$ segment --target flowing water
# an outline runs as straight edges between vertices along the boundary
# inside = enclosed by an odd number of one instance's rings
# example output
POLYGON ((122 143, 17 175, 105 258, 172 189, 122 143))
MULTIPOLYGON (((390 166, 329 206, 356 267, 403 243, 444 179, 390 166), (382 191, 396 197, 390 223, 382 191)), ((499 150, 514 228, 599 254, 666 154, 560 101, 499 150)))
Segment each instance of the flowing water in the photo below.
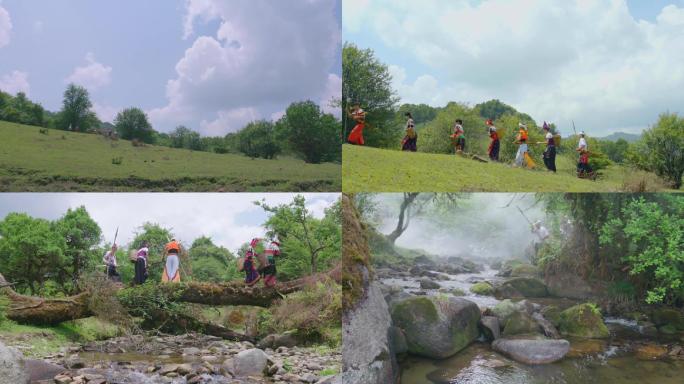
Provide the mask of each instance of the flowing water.
MULTIPOLYGON (((643 384, 647 383, 668 384, 684 384, 684 360, 640 360, 633 350, 633 343, 648 341, 666 343, 677 339, 650 338, 642 334, 636 322, 618 318, 605 318, 606 323, 611 332, 611 337, 607 340, 570 339, 571 351, 564 359, 552 364, 531 366, 516 362, 493 351, 488 343, 478 341, 454 356, 443 360, 436 360, 411 356, 405 358, 400 362, 402 384, 595 384, 643 384)), ((495 270, 488 268, 481 273, 454 275, 449 276, 451 280, 439 282, 442 287, 459 289, 466 293, 463 297, 476 303, 481 307, 491 307, 499 301, 494 298, 476 295, 469 291, 470 285, 483 280, 493 281, 497 279, 495 270)), ((412 277, 381 279, 384 284, 403 287, 406 292, 413 293, 420 291, 419 283, 412 277)), ((573 305, 578 301, 566 299, 548 298, 527 300, 544 305, 554 304, 563 309, 573 305)), ((427 290, 427 295, 436 294, 438 290, 427 290)))

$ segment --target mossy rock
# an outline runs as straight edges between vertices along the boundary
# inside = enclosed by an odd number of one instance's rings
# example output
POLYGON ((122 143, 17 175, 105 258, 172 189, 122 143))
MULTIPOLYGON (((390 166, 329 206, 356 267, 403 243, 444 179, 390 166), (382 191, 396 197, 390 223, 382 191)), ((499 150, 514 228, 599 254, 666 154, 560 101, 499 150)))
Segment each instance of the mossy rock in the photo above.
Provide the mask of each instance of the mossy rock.
POLYGON ((677 310, 670 308, 661 308, 653 311, 651 318, 654 324, 659 327, 667 325, 670 325, 678 330, 684 330, 684 314, 677 310))
POLYGON ((607 338, 610 334, 608 329, 604 323, 602 315, 595 305, 588 303, 584 303, 569 308, 561 312, 560 317, 559 331, 562 335, 586 338, 607 338))
POLYGON ((677 333, 677 328, 674 326, 670 324, 666 324, 668 325, 664 325, 659 328, 658 329, 659 332, 665 334, 672 335, 677 333))
POLYGON ((487 296, 491 296, 493 295, 495 290, 493 286, 487 282, 478 282, 470 287, 470 292, 471 292, 478 295, 487 296))
POLYGON ((560 324, 560 321, 561 309, 554 305, 550 305, 545 307, 541 310, 541 313, 544 317, 546 319, 550 322, 557 328, 558 328, 560 324))
POLYGON ((495 290, 497 296, 505 298, 540 298, 549 296, 548 290, 545 284, 540 280, 536 278, 524 277, 517 277, 508 280, 495 290))
POLYGON ((539 326, 534 319, 525 312, 515 312, 510 315, 504 325, 504 329, 502 334, 504 337, 508 336, 524 334, 533 334, 539 332, 539 326))
POLYGON ((511 315, 519 310, 518 306, 509 299, 505 299, 500 302, 490 309, 490 312, 495 316, 499 318, 501 324, 505 324, 506 321, 511 315))
POLYGON ((441 296, 420 296, 409 298, 392 304, 391 313, 394 325, 403 330, 406 341, 408 352, 412 354, 432 358, 445 358, 453 355, 467 346, 479 336, 478 324, 480 317, 480 310, 475 303, 461 298, 441 296))
POLYGON ((536 277, 540 276, 540 271, 536 266, 529 264, 518 264, 513 266, 511 270, 510 277, 536 277))

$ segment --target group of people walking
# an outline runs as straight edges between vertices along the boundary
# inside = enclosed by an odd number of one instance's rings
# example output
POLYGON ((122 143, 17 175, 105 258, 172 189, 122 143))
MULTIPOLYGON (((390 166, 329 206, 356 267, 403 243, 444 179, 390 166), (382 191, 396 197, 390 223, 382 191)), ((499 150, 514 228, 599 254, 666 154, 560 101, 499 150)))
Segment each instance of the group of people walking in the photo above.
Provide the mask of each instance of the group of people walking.
MULTIPOLYGON (((272 287, 276 285, 276 257, 280 255, 280 244, 275 240, 269 240, 258 238, 253 238, 246 249, 243 257, 238 258, 238 271, 245 273, 245 282, 247 286, 254 286, 259 280, 263 280, 265 286, 272 287)), ((164 267, 161 279, 162 282, 181 282, 180 254, 182 249, 180 243, 172 238, 164 247, 164 253, 163 257, 164 267)), ((129 259, 134 265, 134 278, 133 283, 137 285, 144 284, 149 276, 149 264, 148 259, 150 254, 149 243, 146 239, 141 243, 139 248, 131 250, 129 259)), ((106 268, 105 272, 108 278, 116 282, 121 282, 121 277, 117 270, 118 264, 116 254, 118 247, 115 242, 102 258, 106 268)))
MULTIPOLYGON (((521 167, 535 168, 535 164, 529 153, 528 142, 529 138, 527 125, 520 122, 518 126, 518 131, 514 143, 519 146, 515 157, 514 166, 521 167)), ((533 143, 546 145, 543 155, 543 161, 546 168, 553 173, 557 172, 556 163, 557 148, 561 136, 554 135, 549 124, 544 122, 543 127, 545 141, 533 143)), ((359 104, 355 104, 348 109, 347 114, 356 124, 348 137, 348 143, 356 145, 364 145, 363 132, 366 125, 366 113, 359 104)), ((594 176, 593 171, 589 165, 589 154, 588 147, 584 132, 579 132, 579 144, 576 149, 579 155, 577 167, 577 175, 582 178, 594 176)), ((415 122, 411 112, 406 112, 404 116, 406 117, 405 134, 401 144, 402 151, 416 152, 418 136, 416 130, 415 122)), ((488 119, 485 123, 490 140, 488 151, 488 156, 491 161, 499 161, 499 154, 501 146, 499 134, 492 120, 488 119)), ((457 155, 465 153, 466 143, 465 132, 462 119, 456 119, 453 128, 453 132, 450 137, 457 155)))

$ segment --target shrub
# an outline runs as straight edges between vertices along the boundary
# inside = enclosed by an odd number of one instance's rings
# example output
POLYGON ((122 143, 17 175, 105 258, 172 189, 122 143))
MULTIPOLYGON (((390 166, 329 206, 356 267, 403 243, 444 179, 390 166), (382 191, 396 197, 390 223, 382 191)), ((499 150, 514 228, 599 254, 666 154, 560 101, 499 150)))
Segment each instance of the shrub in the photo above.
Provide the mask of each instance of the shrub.
POLYGON ((116 158, 112 158, 112 164, 117 165, 121 165, 123 161, 123 157, 114 157, 116 158))
POLYGON ((302 291, 290 294, 271 307, 271 318, 264 322, 268 328, 280 333, 296 329, 298 336, 307 340, 324 342, 336 347, 341 341, 341 334, 335 330, 341 327, 341 315, 342 305, 341 300, 342 290, 340 285, 331 281, 317 283, 308 287, 302 291))

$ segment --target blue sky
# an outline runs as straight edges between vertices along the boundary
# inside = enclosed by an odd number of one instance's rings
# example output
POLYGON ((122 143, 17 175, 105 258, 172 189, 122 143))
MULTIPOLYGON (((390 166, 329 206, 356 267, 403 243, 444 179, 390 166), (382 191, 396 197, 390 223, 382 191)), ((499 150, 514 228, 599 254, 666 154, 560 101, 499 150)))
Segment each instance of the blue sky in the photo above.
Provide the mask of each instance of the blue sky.
POLYGON ((684 53, 684 0, 588 0, 584 1, 514 0, 427 0, 419 3, 403 0, 346 0, 343 4, 343 39, 364 48, 372 48, 379 59, 389 65, 394 78, 394 85, 403 102, 422 103, 441 106, 452 100, 474 104, 496 97, 530 114, 537 120, 555 121, 565 133, 571 132, 570 120, 573 119, 592 135, 603 136, 615 131, 639 132, 654 123, 662 112, 680 112, 684 101, 684 72, 681 68, 684 53))
MULTIPOLYGON (((139 194, 113 193, 30 193, 0 193, 0 220, 4 219, 9 212, 21 212, 37 217, 53 220, 60 218, 70 208, 85 206, 91 216, 103 230, 103 242, 112 242, 118 226, 119 232, 117 243, 126 244, 133 239, 138 228, 145 222, 157 223, 167 228, 171 228, 179 240, 188 243, 201 236, 209 236, 217 244, 234 251, 252 238, 265 235, 265 229, 261 226, 267 219, 267 214, 252 202, 264 200, 270 205, 290 203, 296 194, 286 193, 270 193, 266 194, 250 193, 211 193, 207 194, 185 193, 139 194)), ((314 216, 320 218, 324 216, 324 210, 334 204, 339 198, 339 194, 316 193, 302 195, 306 198, 307 206, 314 216)))
POLYGON ((279 2, 264 0, 209 1, 191 0, 46 1, 32 0, 0 0, 0 87, 11 92, 24 91, 50 110, 58 110, 67 79, 82 83, 89 89, 97 112, 103 120, 111 120, 118 110, 132 105, 146 110, 158 130, 168 131, 180 123, 208 134, 224 134, 239 128, 248 121, 259 118, 278 118, 290 102, 306 99, 314 100, 331 112, 336 112, 327 106, 330 97, 339 95, 341 0, 322 0, 312 3, 302 0, 279 2), (288 17, 288 9, 298 12, 301 18, 288 17))

